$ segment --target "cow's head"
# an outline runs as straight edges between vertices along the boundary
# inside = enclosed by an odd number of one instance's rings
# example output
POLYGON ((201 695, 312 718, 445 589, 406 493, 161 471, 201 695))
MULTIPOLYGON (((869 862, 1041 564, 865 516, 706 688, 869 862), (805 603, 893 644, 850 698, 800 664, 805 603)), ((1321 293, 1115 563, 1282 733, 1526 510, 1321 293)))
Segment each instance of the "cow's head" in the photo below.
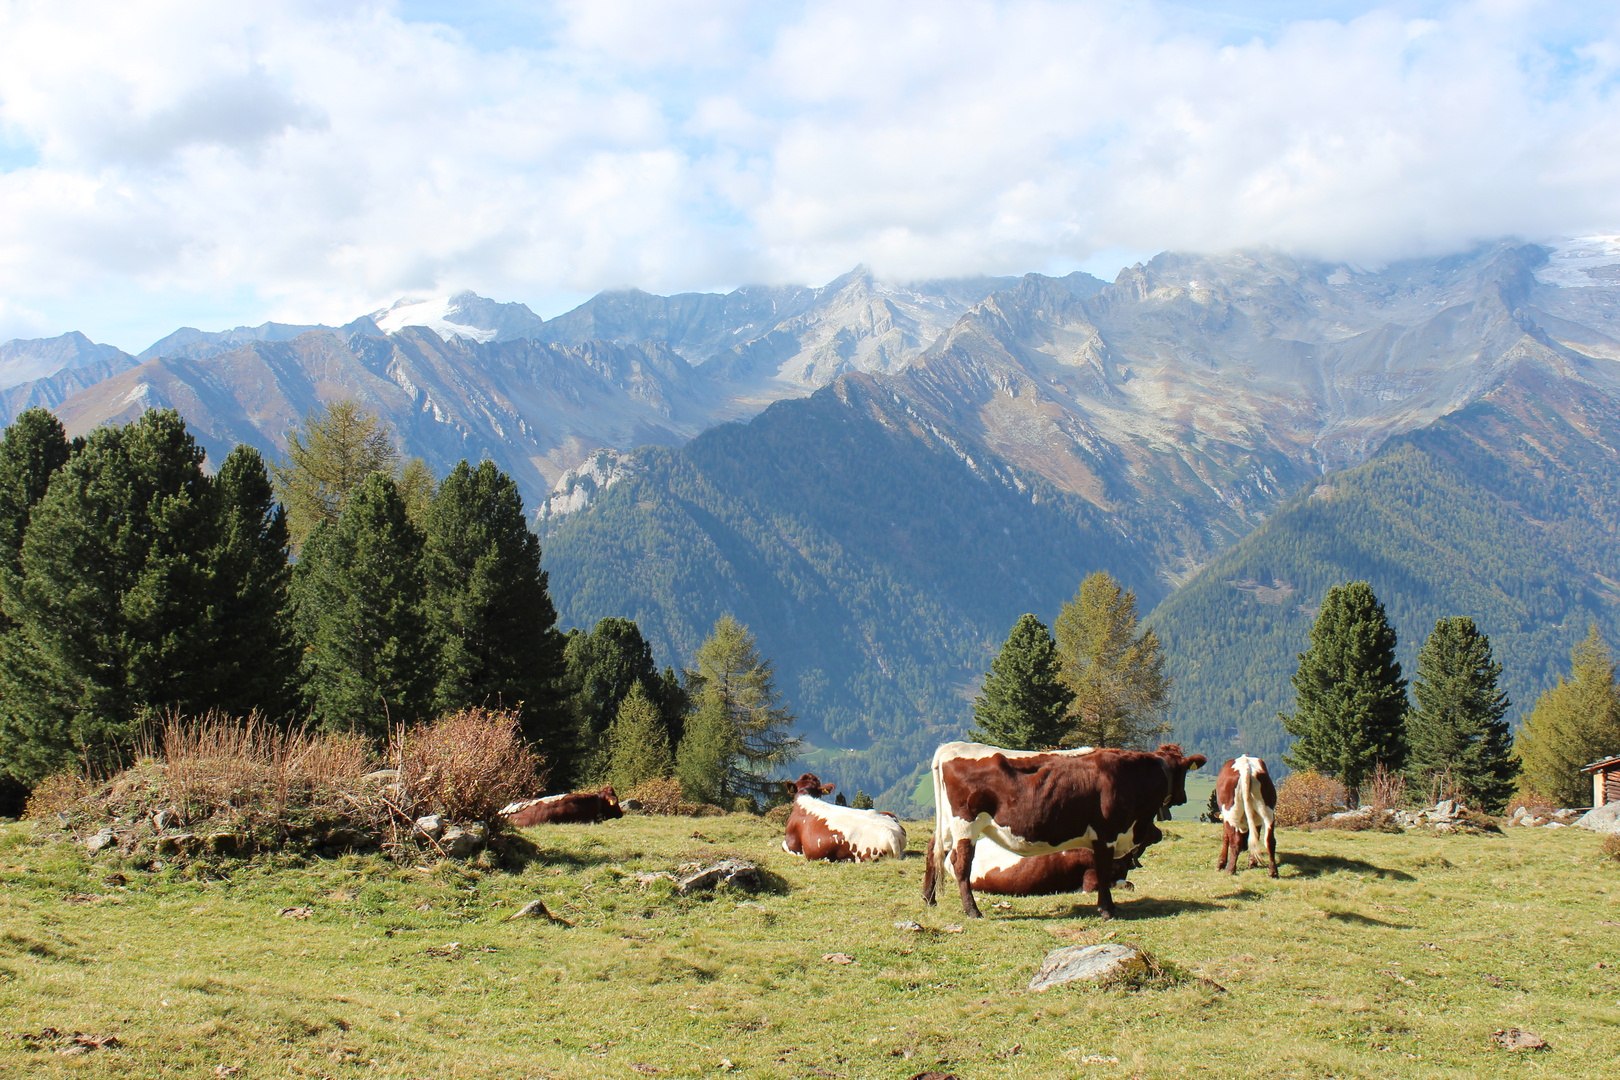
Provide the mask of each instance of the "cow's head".
POLYGON ((622 817, 624 813, 614 789, 610 784, 604 786, 597 794, 603 801, 606 807, 605 816, 613 818, 622 817))
POLYGON ((830 794, 835 790, 836 784, 822 784, 818 777, 809 773, 805 773, 796 781, 783 781, 785 787, 793 796, 802 795, 814 798, 830 794))
POLYGON ((1208 760, 1202 755, 1184 756, 1180 746, 1175 744, 1167 744, 1159 747, 1154 754, 1159 758, 1169 783, 1167 797, 1164 805, 1169 806, 1186 804, 1185 776, 1190 769, 1201 768, 1208 760))

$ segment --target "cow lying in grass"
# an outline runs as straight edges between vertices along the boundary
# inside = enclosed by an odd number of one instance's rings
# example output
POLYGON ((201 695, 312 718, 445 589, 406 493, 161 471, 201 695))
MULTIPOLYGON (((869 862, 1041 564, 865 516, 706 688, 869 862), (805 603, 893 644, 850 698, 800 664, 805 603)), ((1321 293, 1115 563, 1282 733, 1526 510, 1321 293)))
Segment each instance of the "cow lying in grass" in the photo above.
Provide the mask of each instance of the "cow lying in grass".
POLYGON ((818 797, 834 792, 835 784, 822 784, 814 774, 805 773, 795 782, 784 781, 784 785, 795 794, 793 809, 787 821, 782 846, 784 851, 815 860, 848 861, 874 861, 884 856, 902 857, 907 845, 906 833, 892 813, 827 804, 818 797))
MULTIPOLYGON (((1202 755, 1184 756, 1178 746, 1166 745, 1152 753, 1111 749, 1072 751, 1016 751, 974 743, 948 743, 936 750, 931 767, 936 808, 935 865, 942 868, 947 852, 954 854, 956 866, 972 867, 977 843, 985 837, 1020 856, 1048 855, 1088 846, 1094 855, 1099 917, 1112 918, 1115 913, 1111 891, 1115 860, 1163 839, 1155 821, 1161 808, 1184 804, 1186 771, 1206 763, 1202 755)), ((965 916, 982 917, 973 896, 971 873, 957 879, 965 916)), ((924 871, 924 902, 934 904, 938 874, 924 871)))
MULTIPOLYGON (((1041 896, 1071 893, 1095 893, 1097 884, 1094 854, 1088 847, 1043 856, 1021 857, 987 839, 977 844, 973 860, 971 885, 974 892, 1018 896, 1041 896)), ((1133 889, 1127 878, 1129 870, 1138 868, 1138 850, 1114 861, 1114 889, 1133 889)), ((955 850, 950 850, 945 857, 946 872, 951 880, 960 881, 955 850)), ((931 843, 926 854, 925 875, 934 873, 935 846, 931 843)))
POLYGON ((1225 763, 1217 776, 1215 794, 1223 829, 1223 845, 1218 868, 1235 875, 1240 851, 1246 846, 1250 853, 1250 869, 1259 866, 1258 853, 1263 843, 1270 860, 1270 878, 1278 877, 1275 849, 1274 820, 1276 801, 1276 790, 1263 759, 1245 755, 1225 763))
POLYGON ((541 824, 591 823, 624 816, 612 785, 607 785, 597 792, 569 793, 513 802, 498 812, 507 824, 518 828, 541 824))

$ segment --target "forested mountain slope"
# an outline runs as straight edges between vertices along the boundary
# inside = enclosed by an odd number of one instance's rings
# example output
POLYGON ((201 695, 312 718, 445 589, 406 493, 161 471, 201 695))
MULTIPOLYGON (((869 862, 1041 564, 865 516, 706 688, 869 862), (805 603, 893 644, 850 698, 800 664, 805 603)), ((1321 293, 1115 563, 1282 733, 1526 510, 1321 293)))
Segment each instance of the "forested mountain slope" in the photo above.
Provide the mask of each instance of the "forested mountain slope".
POLYGON ((719 615, 728 611, 756 631, 762 652, 776 662, 780 687, 815 745, 862 749, 861 756, 815 757, 817 769, 846 788, 882 792, 915 772, 939 740, 958 735, 973 689, 1011 625, 1026 611, 1052 612, 1091 570, 1107 567, 1153 603, 1164 592, 1145 549, 1128 538, 1117 520, 953 433, 928 423, 874 378, 853 374, 803 400, 778 403, 749 423, 715 427, 678 450, 643 449, 588 509, 562 519, 542 544, 562 623, 586 627, 608 614, 634 618, 663 662, 685 662, 719 615))
POLYGON ((1568 650, 1595 621, 1610 642, 1620 642, 1620 400, 1583 377, 1605 362, 1570 362, 1523 360, 1479 400, 1417 431, 1394 438, 1368 463, 1322 478, 1162 603, 1150 618, 1166 645, 1175 682, 1176 725, 1183 742, 1213 757, 1246 751, 1277 760, 1289 741, 1276 716, 1292 708, 1291 676, 1320 600, 1330 586, 1351 580, 1367 580, 1382 600, 1400 637, 1400 658, 1410 678, 1417 648, 1441 616, 1468 615, 1489 635, 1518 716, 1567 664, 1568 650))

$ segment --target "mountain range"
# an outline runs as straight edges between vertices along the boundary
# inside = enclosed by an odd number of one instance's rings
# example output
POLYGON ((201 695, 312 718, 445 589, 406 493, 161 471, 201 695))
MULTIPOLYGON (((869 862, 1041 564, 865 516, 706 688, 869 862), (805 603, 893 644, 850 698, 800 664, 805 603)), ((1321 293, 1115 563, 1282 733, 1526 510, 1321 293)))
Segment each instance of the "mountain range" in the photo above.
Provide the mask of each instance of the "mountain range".
POLYGON ((573 626, 618 613, 637 618, 663 661, 680 662, 724 609, 753 626, 814 746, 810 759, 845 788, 866 787, 903 806, 929 741, 964 729, 975 683, 1019 613, 1051 619, 1086 571, 1107 568, 1132 588, 1169 645, 1179 736, 1211 755, 1239 745, 1274 756, 1287 744, 1275 712, 1288 707, 1287 679, 1321 593, 1350 576, 1374 581, 1410 651, 1439 614, 1473 613, 1501 649, 1513 698, 1526 707, 1591 619, 1613 632, 1620 591, 1611 500, 1617 472, 1612 406, 1620 395, 1620 260, 1604 246, 1498 242, 1452 256, 1364 269, 1257 250, 1218 256, 1164 254, 1105 283, 1083 274, 887 284, 861 268, 822 287, 748 287, 723 295, 608 292, 553 320, 470 294, 401 302, 338 327, 271 324, 213 334, 181 329, 134 358, 75 336, 0 346, 5 371, 52 373, 0 390, 0 421, 35 403, 54 408, 74 434, 160 405, 180 408, 214 460, 238 441, 279 452, 286 433, 314 403, 350 396, 389 420, 404 448, 442 472, 461 457, 492 458, 517 479, 542 531, 558 609, 573 626))

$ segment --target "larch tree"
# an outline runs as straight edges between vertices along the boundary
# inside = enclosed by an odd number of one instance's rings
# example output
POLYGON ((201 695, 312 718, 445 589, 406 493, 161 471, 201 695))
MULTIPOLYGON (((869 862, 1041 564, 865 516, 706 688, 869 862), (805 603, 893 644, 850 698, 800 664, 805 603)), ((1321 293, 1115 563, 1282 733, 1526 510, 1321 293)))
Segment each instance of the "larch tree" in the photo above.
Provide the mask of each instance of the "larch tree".
POLYGON ((1406 716, 1407 774, 1424 787, 1436 776, 1449 775, 1471 804, 1491 812, 1500 812, 1511 794, 1519 767, 1511 754, 1513 733, 1504 717, 1510 705, 1507 694, 1497 688, 1503 665, 1494 661, 1488 636, 1479 631, 1469 616, 1441 618, 1420 649, 1411 689, 1416 705, 1406 716))
POLYGON ((392 478, 374 471, 361 482, 336 522, 320 521, 307 539, 293 575, 294 627, 302 653, 305 702, 322 726, 329 730, 352 730, 380 737, 390 722, 407 722, 428 715, 435 687, 433 656, 423 609, 422 536, 409 519, 392 478))
POLYGON ((674 761, 669 742, 668 733, 658 706, 641 683, 636 682, 622 701, 607 735, 609 767, 606 774, 608 780, 622 796, 646 780, 668 777, 674 772, 674 761))
POLYGON ((677 775, 690 798, 705 796, 723 806, 735 800, 764 794, 769 784, 765 771, 790 759, 802 743, 789 731, 796 719, 780 702, 771 662, 761 657, 753 636, 744 625, 727 613, 717 620, 712 631, 694 655, 689 683, 693 706, 677 756, 677 775))
POLYGON ((1620 693, 1616 686, 1616 670, 1614 660, 1594 623, 1586 639, 1574 647, 1571 654, 1571 674, 1543 693, 1522 723, 1513 750, 1522 767, 1522 784, 1535 792, 1556 799, 1564 806, 1581 806, 1591 802, 1591 785, 1581 766, 1620 752, 1620 693))
POLYGON ((73 764, 92 772, 110 769, 125 757, 143 709, 170 707, 193 712, 211 705, 218 689, 211 666, 217 637, 208 552, 215 532, 212 484, 201 468, 205 455, 174 410, 151 411, 124 427, 102 426, 50 479, 28 522, 16 570, 0 580, 0 599, 10 625, 0 649, 0 688, 5 704, 0 737, 5 769, 19 780, 32 781, 73 764))
POLYGON ((1330 588, 1310 632, 1311 647, 1300 655, 1292 682, 1297 694, 1294 714, 1279 714, 1285 729, 1298 740, 1283 760, 1295 770, 1311 769, 1335 777, 1351 790, 1358 788, 1378 764, 1399 772, 1405 761, 1404 720, 1408 705, 1405 680, 1395 656, 1396 636, 1376 595, 1365 581, 1330 588))
MULTIPOLYGON (((349 399, 313 408, 300 427, 287 434, 287 461, 273 466, 275 493, 286 510, 291 542, 295 548, 300 548, 320 523, 336 523, 352 494, 372 473, 381 473, 392 479, 399 479, 399 454, 387 424, 349 399)), ((419 489, 421 476, 413 481, 419 489)), ((420 493, 413 487, 413 499, 420 493)))
POLYGON ((993 662, 973 707, 975 726, 969 737, 1002 748, 1028 750, 1057 748, 1069 726, 1067 716, 1074 694, 1064 683, 1056 643, 1045 624, 1032 614, 1024 614, 1016 623, 993 662))
MULTIPOLYGON (((522 500, 515 483, 487 459, 475 469, 464 460, 442 481, 427 512, 423 556, 425 617, 437 662, 432 701, 435 711, 450 711, 473 705, 521 708, 522 733, 545 753, 555 776, 568 734, 561 690, 564 637, 556 630, 557 614, 548 592, 538 539, 527 525, 522 500)), ((400 499, 408 521, 410 508, 400 499)))
POLYGON ((1160 642, 1151 628, 1139 634, 1135 596, 1109 574, 1099 571, 1085 577, 1073 599, 1063 605, 1054 629, 1063 687, 1072 695, 1068 705, 1067 731, 1061 743, 1066 746, 1128 747, 1147 749, 1171 729, 1168 720, 1170 683, 1160 642))

